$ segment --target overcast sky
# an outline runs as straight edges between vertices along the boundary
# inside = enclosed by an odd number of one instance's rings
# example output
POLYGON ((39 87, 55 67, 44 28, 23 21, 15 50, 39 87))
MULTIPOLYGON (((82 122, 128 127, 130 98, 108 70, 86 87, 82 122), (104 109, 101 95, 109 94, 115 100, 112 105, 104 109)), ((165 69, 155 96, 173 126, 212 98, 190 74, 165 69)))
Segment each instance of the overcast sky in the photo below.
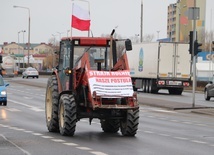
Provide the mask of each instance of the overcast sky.
MULTIPOLYGON (((25 29, 28 33, 28 9, 13 8, 14 5, 26 7, 30 9, 31 25, 31 43, 39 43, 43 42, 47 43, 50 38, 52 38, 52 34, 57 35, 56 37, 59 41, 59 34, 56 32, 60 32, 62 37, 67 35, 67 31, 71 29, 70 27, 72 8, 72 0, 0 0, 1 7, 0 10, 0 45, 4 42, 18 42, 18 32, 25 29)), ((117 26, 116 33, 121 35, 124 37, 128 37, 135 36, 135 34, 140 34, 141 8, 141 0, 88 0, 90 3, 91 30, 94 36, 99 36, 102 34, 110 34, 113 28, 117 26)), ((167 38, 167 8, 170 3, 174 3, 178 0, 143 0, 144 9, 143 10, 143 35, 153 34, 157 40, 157 31, 159 31, 159 38, 167 38)), ((211 31, 210 26, 212 26, 212 30, 214 30, 214 0, 207 0, 206 11, 206 30, 211 31)), ((83 32, 73 29, 72 30, 73 35, 87 36, 87 32, 83 32)), ((82 2, 78 3, 82 8, 87 9, 87 3, 82 2)), ((19 38, 22 43, 23 41, 23 33, 20 33, 19 38)), ((24 33, 24 41, 27 42, 27 33, 24 33)))

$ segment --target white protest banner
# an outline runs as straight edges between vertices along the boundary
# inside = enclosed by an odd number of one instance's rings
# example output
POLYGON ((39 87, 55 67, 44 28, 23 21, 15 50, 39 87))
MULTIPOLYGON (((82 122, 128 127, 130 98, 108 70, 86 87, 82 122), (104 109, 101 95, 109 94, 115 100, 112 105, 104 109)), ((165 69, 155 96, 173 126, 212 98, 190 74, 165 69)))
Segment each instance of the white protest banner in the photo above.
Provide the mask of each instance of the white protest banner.
POLYGON ((100 71, 88 70, 87 75, 88 75, 90 90, 91 88, 91 96, 95 90, 97 95, 97 96, 106 97, 110 97, 114 98, 121 97, 126 97, 133 96, 133 92, 132 81, 130 75, 130 71, 126 70, 120 71, 100 71))

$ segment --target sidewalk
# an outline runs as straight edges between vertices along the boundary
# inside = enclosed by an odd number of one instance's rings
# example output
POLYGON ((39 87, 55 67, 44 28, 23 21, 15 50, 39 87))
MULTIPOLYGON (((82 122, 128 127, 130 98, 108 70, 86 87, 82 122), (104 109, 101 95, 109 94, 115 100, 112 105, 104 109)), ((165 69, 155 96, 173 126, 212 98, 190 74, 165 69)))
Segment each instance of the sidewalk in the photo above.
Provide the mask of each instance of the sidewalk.
POLYGON ((196 109, 191 111, 191 112, 201 114, 211 115, 214 116, 214 108, 208 108, 204 109, 196 109))
POLYGON ((141 104, 149 106, 163 108, 171 110, 189 110, 194 113, 203 114, 211 115, 214 116, 214 104, 212 107, 202 106, 194 105, 196 106, 192 107, 193 106, 187 103, 175 102, 177 101, 172 102, 159 99, 156 99, 156 101, 152 100, 149 98, 138 96, 138 102, 141 104))

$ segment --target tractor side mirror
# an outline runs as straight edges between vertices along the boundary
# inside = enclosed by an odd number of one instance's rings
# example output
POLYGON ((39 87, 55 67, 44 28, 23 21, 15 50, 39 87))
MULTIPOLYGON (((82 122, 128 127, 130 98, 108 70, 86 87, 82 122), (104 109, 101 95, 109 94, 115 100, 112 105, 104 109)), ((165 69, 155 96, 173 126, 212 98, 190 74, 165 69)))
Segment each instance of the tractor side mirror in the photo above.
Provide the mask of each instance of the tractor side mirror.
POLYGON ((132 50, 132 43, 130 39, 126 39, 125 44, 126 50, 128 51, 132 50))

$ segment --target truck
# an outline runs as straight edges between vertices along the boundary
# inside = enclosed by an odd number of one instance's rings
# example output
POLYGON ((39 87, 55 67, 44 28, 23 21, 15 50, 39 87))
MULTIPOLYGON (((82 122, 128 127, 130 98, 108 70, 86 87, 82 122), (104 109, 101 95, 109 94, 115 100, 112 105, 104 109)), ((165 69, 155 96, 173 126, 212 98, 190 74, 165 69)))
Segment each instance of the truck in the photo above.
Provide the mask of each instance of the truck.
POLYGON ((113 36, 114 30, 113 30, 110 37, 66 37, 61 39, 60 44, 59 59, 58 65, 49 78, 47 84, 45 102, 45 112, 47 128, 49 132, 60 132, 61 135, 66 136, 74 136, 76 129, 76 123, 80 120, 88 117, 90 125, 93 119, 99 119, 102 130, 109 133, 115 133, 120 130, 123 136, 133 136, 137 133, 139 121, 139 106, 136 93, 133 89, 126 52, 121 57, 117 57, 118 50, 131 50, 132 46, 130 39, 120 40, 114 39, 113 36), (117 48, 119 44, 121 48, 117 48))
POLYGON ((3 56, 2 61, 3 61, 1 65, 2 65, 2 76, 13 77, 18 75, 18 68, 16 64, 15 60, 12 56, 8 55, 7 56, 3 56))
POLYGON ((133 47, 132 51, 127 51, 128 61, 129 63, 130 73, 132 80, 134 90, 137 90, 148 93, 157 93, 161 89, 167 89, 170 94, 181 95, 185 87, 190 86, 191 80, 191 65, 192 67, 191 55, 188 50, 189 50, 189 44, 184 43, 172 42, 154 42, 146 43, 142 42, 144 43, 133 44, 133 47))

